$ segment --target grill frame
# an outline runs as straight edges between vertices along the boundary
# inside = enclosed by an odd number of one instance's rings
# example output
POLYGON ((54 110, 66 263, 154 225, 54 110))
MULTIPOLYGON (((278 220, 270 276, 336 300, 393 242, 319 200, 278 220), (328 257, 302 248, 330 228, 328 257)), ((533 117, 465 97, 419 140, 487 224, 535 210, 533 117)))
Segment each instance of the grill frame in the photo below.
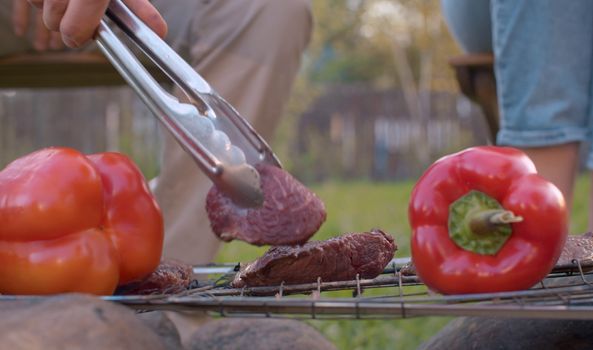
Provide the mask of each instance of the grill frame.
MULTIPOLYGON (((195 267, 195 271, 206 267, 212 271, 227 272, 182 293, 167 295, 104 296, 102 299, 122 304, 141 312, 156 310, 187 311, 205 311, 215 316, 230 317, 272 317, 306 319, 390 319, 435 316, 481 316, 511 318, 593 320, 593 260, 573 260, 571 265, 556 266, 552 272, 537 285, 528 290, 509 292, 457 295, 442 295, 431 292, 415 275, 402 275, 401 270, 408 258, 393 260, 379 277, 372 279, 356 279, 351 281, 325 282, 318 279, 316 283, 233 289, 228 284, 235 272, 234 264, 209 265, 205 267, 195 267), (332 291, 349 291, 350 296, 328 296, 332 291)), ((22 300, 44 298, 41 296, 20 296, 0 295, 0 301, 22 300)))

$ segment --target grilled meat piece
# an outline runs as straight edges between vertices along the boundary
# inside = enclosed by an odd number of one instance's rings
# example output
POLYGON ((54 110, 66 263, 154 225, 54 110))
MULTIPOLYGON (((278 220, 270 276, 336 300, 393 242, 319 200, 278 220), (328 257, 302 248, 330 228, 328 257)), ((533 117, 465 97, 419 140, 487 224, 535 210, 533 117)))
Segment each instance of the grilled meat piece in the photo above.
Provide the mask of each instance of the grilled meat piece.
POLYGON ((372 230, 371 232, 357 233, 351 233, 324 241, 317 241, 309 242, 302 246, 281 246, 273 247, 255 261, 249 264, 237 274, 232 283, 232 287, 278 285, 283 281, 287 284, 315 283, 319 276, 323 282, 353 280, 358 273, 360 278, 369 279, 378 276, 391 260, 397 247, 392 237, 380 230, 372 230))
POLYGON ((117 295, 140 295, 163 294, 175 294, 187 290, 192 280, 192 275, 193 271, 192 266, 182 262, 174 260, 163 260, 159 265, 155 271, 145 278, 139 281, 126 284, 118 287, 115 293, 117 295))
POLYGON ((319 228, 326 218, 325 206, 317 196, 285 171, 273 166, 260 164, 255 166, 260 174, 264 199, 263 205, 258 208, 243 208, 238 206, 214 186, 209 191, 206 202, 206 207, 213 231, 224 241, 239 239, 255 245, 280 245, 301 244, 307 241, 319 228))
POLYGON ((563 249, 560 257, 556 264, 557 267, 574 267, 573 260, 577 260, 581 262, 589 261, 593 260, 593 232, 589 232, 582 235, 569 235, 563 249))
POLYGON ((409 262, 403 266, 401 268, 399 272, 404 276, 415 276, 416 274, 416 270, 414 265, 412 261, 409 262))

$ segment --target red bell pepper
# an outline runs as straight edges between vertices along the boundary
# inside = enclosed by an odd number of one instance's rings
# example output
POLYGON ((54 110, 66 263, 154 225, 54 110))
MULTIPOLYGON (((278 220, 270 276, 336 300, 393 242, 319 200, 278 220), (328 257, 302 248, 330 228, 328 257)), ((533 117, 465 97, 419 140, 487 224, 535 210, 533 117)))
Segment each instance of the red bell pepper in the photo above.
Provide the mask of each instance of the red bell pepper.
POLYGON ((471 148, 439 159, 424 173, 414 187, 409 204, 409 220, 412 228, 411 254, 418 276, 430 289, 446 294, 476 293, 519 290, 529 288, 545 277, 551 270, 559 257, 566 239, 568 215, 564 199, 558 188, 538 175, 534 164, 524 153, 516 149, 491 146, 471 148))
POLYGON ((140 171, 130 159, 118 153, 104 153, 86 156, 75 150, 66 148, 47 148, 17 159, 0 172, 0 266, 0 293, 11 294, 47 294, 67 292, 83 292, 104 295, 112 294, 118 284, 123 284, 146 277, 158 266, 161 256, 163 240, 163 220, 159 207, 152 196, 140 171))

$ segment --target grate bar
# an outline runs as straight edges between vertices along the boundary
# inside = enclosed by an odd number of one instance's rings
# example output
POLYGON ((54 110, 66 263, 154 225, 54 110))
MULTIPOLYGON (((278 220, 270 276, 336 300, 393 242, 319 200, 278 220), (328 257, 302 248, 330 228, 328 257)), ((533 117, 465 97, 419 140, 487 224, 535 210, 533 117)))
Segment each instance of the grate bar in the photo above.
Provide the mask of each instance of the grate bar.
MULTIPOLYGON (((456 295, 442 295, 431 292, 415 275, 404 275, 401 270, 403 260, 391 262, 382 275, 374 279, 356 279, 351 281, 325 282, 318 278, 316 283, 293 285, 282 283, 277 286, 256 287, 236 289, 228 287, 228 282, 237 269, 236 264, 208 265, 209 271, 224 271, 223 276, 204 284, 201 280, 197 287, 175 295, 121 296, 107 296, 103 299, 123 304, 140 311, 162 310, 183 311, 203 311, 223 317, 269 317, 311 319, 388 319, 433 316, 475 316, 509 318, 564 319, 593 320, 593 273, 591 260, 576 261, 571 265, 557 266, 541 283, 528 290, 508 292, 456 295), (327 297, 333 291, 348 291, 340 296, 327 297)), ((43 296, 22 296, 0 295, 0 302, 43 298, 43 296)))

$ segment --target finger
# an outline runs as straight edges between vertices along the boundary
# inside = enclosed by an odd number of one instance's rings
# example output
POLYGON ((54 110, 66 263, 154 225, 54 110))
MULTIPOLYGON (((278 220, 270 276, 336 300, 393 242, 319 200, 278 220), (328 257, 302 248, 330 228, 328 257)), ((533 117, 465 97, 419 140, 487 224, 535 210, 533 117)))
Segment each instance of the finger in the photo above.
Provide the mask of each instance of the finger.
POLYGON ((70 0, 59 27, 59 30, 62 34, 62 38, 65 44, 70 47, 76 48, 81 46, 91 39, 107 7, 109 0, 96 0, 92 1, 80 0, 70 0))
POLYGON ((13 7, 12 16, 13 28, 16 35, 20 37, 25 35, 28 28, 29 20, 30 8, 30 4, 25 0, 13 0, 13 7))
POLYGON ((43 22, 42 12, 38 9, 35 18, 35 33, 33 41, 34 48, 38 51, 44 51, 48 49, 50 36, 50 32, 45 26, 43 22))
POLYGON ((60 50, 64 48, 65 46, 62 40, 61 34, 58 32, 51 32, 50 37, 49 45, 52 50, 60 50))
POLYGON ((161 37, 165 37, 167 30, 167 25, 163 18, 154 6, 147 0, 124 0, 127 6, 146 24, 157 34, 161 37))
POLYGON ((45 24, 47 28, 53 31, 58 31, 60 27, 60 23, 68 6, 69 0, 45 0, 43 10, 43 19, 45 24))
POLYGON ((33 6, 39 9, 43 8, 43 5, 44 1, 42 0, 28 0, 29 3, 33 6))

